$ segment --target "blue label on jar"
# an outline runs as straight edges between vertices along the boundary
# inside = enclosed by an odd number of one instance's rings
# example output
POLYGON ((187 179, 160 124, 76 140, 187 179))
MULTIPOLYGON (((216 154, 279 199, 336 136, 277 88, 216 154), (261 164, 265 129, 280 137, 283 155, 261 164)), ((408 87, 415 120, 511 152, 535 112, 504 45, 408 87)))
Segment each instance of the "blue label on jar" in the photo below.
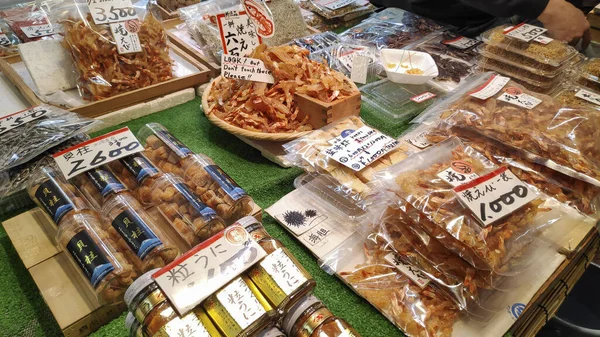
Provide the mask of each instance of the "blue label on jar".
POLYGON ((54 180, 49 179, 40 185, 35 193, 35 196, 44 209, 57 225, 64 215, 75 208, 69 198, 55 182, 54 180))
POLYGON ((217 217, 216 212, 211 208, 203 203, 189 188, 186 184, 182 183, 177 183, 173 185, 195 209, 202 216, 204 221, 209 221, 217 217))
POLYGON ((117 193, 126 190, 125 186, 109 171, 107 169, 100 167, 89 170, 84 173, 94 186, 105 198, 112 193, 117 193))
POLYGON ((205 167, 205 169, 208 173, 227 194, 234 200, 238 200, 248 194, 230 177, 217 165, 210 165, 205 167))
POLYGON ((88 231, 83 230, 72 237, 66 247, 68 251, 76 263, 90 282, 95 289, 99 284, 108 274, 114 270, 114 266, 109 261, 87 232, 88 231))
POLYGON ((140 184, 148 177, 154 176, 159 172, 157 168, 152 164, 144 157, 139 155, 132 155, 120 159, 121 164, 135 177, 136 181, 140 184))
POLYGON ((188 147, 175 137, 167 130, 156 130, 156 136, 160 139, 172 150, 178 154, 178 156, 182 158, 188 155, 193 153, 188 147))
POLYGON ((122 212, 112 221, 112 225, 121 236, 127 244, 136 254, 143 261, 147 255, 154 249, 162 244, 161 241, 138 214, 132 210, 127 209, 122 212))

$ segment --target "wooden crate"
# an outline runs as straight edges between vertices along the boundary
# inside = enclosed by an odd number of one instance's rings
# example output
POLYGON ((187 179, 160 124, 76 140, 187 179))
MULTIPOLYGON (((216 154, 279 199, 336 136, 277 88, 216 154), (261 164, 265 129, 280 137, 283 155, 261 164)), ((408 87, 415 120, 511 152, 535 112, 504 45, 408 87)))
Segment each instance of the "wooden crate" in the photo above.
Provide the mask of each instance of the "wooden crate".
MULTIPOLYGON (((170 48, 179 56, 199 70, 198 73, 178 78, 173 79, 143 88, 131 91, 101 100, 88 103, 81 106, 69 109, 69 110, 80 114, 87 117, 97 117, 133 105, 151 100, 158 97, 184 89, 194 87, 209 81, 210 77, 210 70, 205 66, 173 44, 170 43, 170 48)), ((39 105, 41 102, 30 88, 25 84, 23 80, 14 70, 9 64, 19 62, 20 59, 13 59, 8 62, 5 60, 0 60, 0 71, 2 71, 23 95, 30 105, 39 105)))
POLYGON ((357 90, 356 94, 331 103, 323 102, 315 98, 302 94, 295 94, 295 100, 301 112, 309 115, 309 123, 316 129, 349 116, 357 116, 360 114, 361 104, 361 93, 357 90))
POLYGON ((179 18, 179 14, 178 11, 170 11, 167 9, 157 4, 155 6, 160 13, 161 17, 163 20, 167 20, 177 18, 179 18))

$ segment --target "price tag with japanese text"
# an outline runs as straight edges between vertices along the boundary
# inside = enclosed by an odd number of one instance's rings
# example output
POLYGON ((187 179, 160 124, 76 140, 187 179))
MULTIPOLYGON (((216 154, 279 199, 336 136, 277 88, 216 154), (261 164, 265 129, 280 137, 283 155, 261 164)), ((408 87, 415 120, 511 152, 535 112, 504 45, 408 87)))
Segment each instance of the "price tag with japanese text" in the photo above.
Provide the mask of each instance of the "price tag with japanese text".
POLYGON ((12 43, 10 39, 8 38, 6 34, 0 33, 0 46, 5 47, 12 45, 12 43))
POLYGON ((226 78, 245 80, 267 83, 274 83, 274 78, 271 71, 267 69, 263 62, 258 59, 222 54, 221 71, 222 75, 226 78))
POLYGON ((79 174, 117 159, 136 153, 143 151, 143 147, 130 130, 126 127, 84 142, 64 150, 53 155, 55 161, 67 180, 79 174))
POLYGON ((44 104, 37 106, 11 114, 4 116, 0 118, 0 135, 22 125, 42 117, 51 111, 57 109, 57 108, 44 104))
POLYGON ((371 61, 369 58, 361 55, 357 55, 352 59, 351 74, 351 80, 356 83, 365 84, 367 83, 368 68, 371 61))
POLYGON ((508 87, 503 94, 498 97, 498 101, 503 101, 523 108, 530 109, 534 108, 543 101, 529 94, 523 93, 521 89, 514 87, 508 87))
POLYGON ((197 245, 185 254, 155 273, 153 277, 180 315, 184 315, 199 304, 205 299, 263 258, 267 255, 263 248, 256 243, 242 226, 234 224, 201 244, 197 245))
POLYGON ((404 262, 398 254, 394 253, 390 253, 384 257, 384 259, 395 266, 398 270, 421 288, 424 289, 430 283, 430 279, 420 270, 404 262))
POLYGON ((356 2, 356 0, 315 0, 317 4, 325 7, 333 11, 350 5, 356 2))
POLYGON ((521 181, 509 170, 505 166, 474 180, 469 183, 458 186, 453 189, 454 193, 463 204, 472 211, 475 217, 486 227, 501 219, 537 198, 537 194, 521 181))
POLYGON ((505 35, 527 42, 532 40, 541 35, 547 31, 547 29, 532 25, 523 23, 521 23, 503 32, 505 35))
POLYGON ((545 45, 548 44, 553 41, 553 39, 545 36, 539 36, 535 38, 534 41, 545 45))
POLYGON ((126 54, 130 53, 141 52, 142 48, 140 40, 138 34, 140 27, 140 22, 136 20, 123 21, 125 22, 110 23, 109 25, 117 46, 117 50, 119 54, 126 54))
POLYGON ((427 139, 427 135, 430 133, 427 131, 424 131, 420 132, 416 135, 405 139, 405 141, 414 146, 420 149, 423 149, 432 145, 434 144, 427 139))
POLYGON ((417 95, 409 99, 412 101, 416 103, 421 103, 430 99, 436 97, 436 95, 430 92, 424 92, 424 93, 417 95))
POLYGON ((450 166, 436 175, 446 182, 455 187, 464 184, 473 180, 479 177, 473 170, 472 166, 468 163, 463 161, 458 160, 456 161, 452 161, 450 166))
POLYGON ((262 43, 262 39, 257 33, 256 27, 248 15, 244 12, 231 11, 231 12, 222 13, 217 15, 217 22, 219 29, 224 54, 229 54, 235 56, 248 56, 256 47, 262 43))
POLYGON ((397 140, 367 126, 363 126, 339 142, 331 146, 325 150, 325 154, 329 157, 347 167, 355 171, 360 171, 392 150, 400 143, 397 140))
POLYGON ((283 249, 279 248, 274 252, 270 254, 260 262, 261 267, 268 273, 283 292, 287 295, 291 294, 308 280, 306 278, 302 272, 290 258, 283 249))
POLYGON ((484 100, 489 98, 497 94, 510 80, 510 78, 497 75, 493 75, 487 82, 469 94, 472 96, 484 100))
POLYGON ((241 328, 241 329, 245 329, 266 313, 264 308, 251 290, 241 277, 237 279, 217 293, 217 298, 227 311, 241 328))
POLYGON ((25 35, 30 38, 35 38, 43 36, 46 36, 54 34, 54 30, 51 24, 44 24, 42 25, 22 26, 20 28, 25 35))
POLYGON ((443 39, 442 44, 448 45, 458 49, 463 50, 471 48, 479 44, 482 41, 461 36, 453 39, 448 40, 444 40, 443 39))
POLYGON ((269 38, 273 36, 275 28, 272 14, 270 10, 262 0, 243 0, 242 3, 246 12, 253 22, 257 29, 256 31, 258 35, 264 38, 269 38))
POLYGON ((600 105, 600 94, 595 93, 591 91, 583 89, 579 89, 575 95, 575 97, 577 97, 597 105, 600 105))
POLYGON ((138 19, 137 13, 133 5, 131 0, 87 0, 87 4, 95 24, 104 24, 138 19))

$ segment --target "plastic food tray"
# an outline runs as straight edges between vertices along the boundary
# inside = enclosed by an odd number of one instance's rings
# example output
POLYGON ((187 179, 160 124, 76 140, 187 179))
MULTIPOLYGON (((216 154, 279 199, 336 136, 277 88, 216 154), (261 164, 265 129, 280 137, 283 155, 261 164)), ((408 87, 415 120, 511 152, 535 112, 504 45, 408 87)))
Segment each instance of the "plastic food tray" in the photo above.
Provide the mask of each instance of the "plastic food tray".
POLYGON ((552 79, 548 79, 542 76, 534 74, 519 68, 494 59, 483 57, 480 61, 480 66, 486 70, 490 71, 494 71, 517 80, 519 80, 530 84, 536 87, 545 89, 550 88, 555 88, 560 82, 561 78, 557 77, 552 79))
POLYGON ((592 58, 587 60, 586 60, 579 65, 578 69, 580 76, 586 79, 597 83, 600 84, 600 77, 599 79, 600 71, 598 74, 594 74, 590 72, 589 68, 592 66, 596 66, 600 69, 600 58, 592 58))
POLYGON ((577 85, 571 84, 566 84, 568 85, 561 86, 555 89, 551 94, 552 97, 562 103, 567 107, 580 108, 591 108, 596 110, 600 110, 600 105, 595 104, 586 100, 575 96, 575 95, 579 90, 583 89, 594 92, 600 94, 597 92, 586 87, 582 87, 577 85))

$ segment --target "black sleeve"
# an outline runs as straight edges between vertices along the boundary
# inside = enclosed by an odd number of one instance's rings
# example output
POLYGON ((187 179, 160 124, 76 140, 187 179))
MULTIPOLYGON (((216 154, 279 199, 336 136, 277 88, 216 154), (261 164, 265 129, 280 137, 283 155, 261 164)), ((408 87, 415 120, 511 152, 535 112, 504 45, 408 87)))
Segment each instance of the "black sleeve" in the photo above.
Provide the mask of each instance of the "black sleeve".
POLYGON ((510 17, 515 15, 519 15, 529 19, 536 19, 543 11, 550 0, 460 0, 461 3, 468 5, 491 15, 498 17, 510 17))

